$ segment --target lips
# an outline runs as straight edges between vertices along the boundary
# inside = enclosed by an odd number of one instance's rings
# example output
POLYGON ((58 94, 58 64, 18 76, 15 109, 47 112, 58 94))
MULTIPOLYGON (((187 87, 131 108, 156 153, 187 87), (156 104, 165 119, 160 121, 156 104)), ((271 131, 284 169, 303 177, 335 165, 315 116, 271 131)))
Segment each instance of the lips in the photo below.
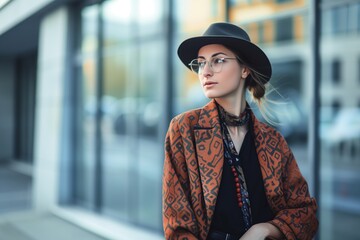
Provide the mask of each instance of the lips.
POLYGON ((203 84, 204 88, 206 86, 211 86, 217 84, 217 82, 208 81, 203 84))

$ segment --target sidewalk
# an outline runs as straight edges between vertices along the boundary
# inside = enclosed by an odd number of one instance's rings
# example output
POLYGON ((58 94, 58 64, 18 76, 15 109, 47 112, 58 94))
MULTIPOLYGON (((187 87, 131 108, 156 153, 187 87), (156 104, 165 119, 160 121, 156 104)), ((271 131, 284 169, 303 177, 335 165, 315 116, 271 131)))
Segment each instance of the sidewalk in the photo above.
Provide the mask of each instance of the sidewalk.
POLYGON ((100 237, 74 225, 50 213, 38 213, 30 211, 23 212, 0 215, 0 240, 74 240, 105 240, 105 238, 100 237))
POLYGON ((32 177, 22 174, 12 170, 5 165, 0 165, 0 240, 96 240, 130 240, 134 239, 149 240, 158 240, 163 239, 162 234, 152 232, 129 224, 116 222, 106 218, 101 218, 96 214, 76 208, 55 208, 47 212, 37 212, 32 209, 32 177))
POLYGON ((32 188, 32 178, 23 174, 11 170, 5 165, 0 165, 0 216, 5 213, 22 210, 27 210, 31 208, 32 188))
POLYGON ((0 164, 0 240, 64 240, 102 240, 104 239, 86 231, 50 213, 37 213, 31 210, 31 205, 32 177, 13 171, 6 166, 0 164))

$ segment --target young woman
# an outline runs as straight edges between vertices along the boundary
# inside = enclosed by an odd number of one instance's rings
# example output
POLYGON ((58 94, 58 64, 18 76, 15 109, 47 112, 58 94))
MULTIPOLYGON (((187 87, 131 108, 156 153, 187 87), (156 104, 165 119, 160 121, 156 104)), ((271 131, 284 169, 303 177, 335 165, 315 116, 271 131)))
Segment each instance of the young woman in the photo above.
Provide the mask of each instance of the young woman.
POLYGON ((203 35, 185 40, 178 48, 178 56, 186 66, 197 74, 205 95, 212 100, 202 108, 186 112, 174 118, 170 124, 165 143, 165 156, 163 180, 163 226, 166 239, 232 240, 283 239, 311 239, 317 231, 318 223, 316 216, 317 205, 315 200, 309 196, 307 183, 301 174, 292 153, 283 137, 274 129, 258 121, 247 104, 245 97, 247 89, 262 111, 266 112, 263 103, 266 89, 265 85, 270 79, 272 71, 270 62, 264 52, 250 41, 249 37, 243 29, 228 23, 213 23, 203 35))

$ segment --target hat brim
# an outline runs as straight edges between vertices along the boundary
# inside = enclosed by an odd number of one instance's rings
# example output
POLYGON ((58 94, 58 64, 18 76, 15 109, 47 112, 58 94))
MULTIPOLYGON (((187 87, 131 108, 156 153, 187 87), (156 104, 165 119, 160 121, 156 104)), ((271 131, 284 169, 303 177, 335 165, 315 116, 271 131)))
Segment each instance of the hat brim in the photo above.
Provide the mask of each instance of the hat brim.
POLYGON ((248 41, 241 39, 232 37, 222 36, 201 36, 190 38, 182 42, 179 47, 177 52, 180 59, 186 67, 190 69, 189 63, 194 59, 198 57, 198 52, 201 47, 211 44, 219 44, 224 45, 230 48, 230 50, 235 51, 235 54, 240 58, 247 64, 256 71, 262 74, 263 80, 265 83, 269 81, 272 74, 272 70, 270 62, 268 58, 264 52, 258 47, 254 44, 248 41))

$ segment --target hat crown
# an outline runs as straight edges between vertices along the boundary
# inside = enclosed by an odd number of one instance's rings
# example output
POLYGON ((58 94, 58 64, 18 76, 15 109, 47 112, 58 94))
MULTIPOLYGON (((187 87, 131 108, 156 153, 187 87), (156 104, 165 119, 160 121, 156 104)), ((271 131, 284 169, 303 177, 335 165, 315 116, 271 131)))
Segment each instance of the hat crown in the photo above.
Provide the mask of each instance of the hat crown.
POLYGON ((203 34, 203 36, 219 36, 226 37, 237 38, 251 42, 249 41, 251 41, 249 36, 248 35, 244 30, 237 26, 229 23, 212 23, 208 28, 203 34))

